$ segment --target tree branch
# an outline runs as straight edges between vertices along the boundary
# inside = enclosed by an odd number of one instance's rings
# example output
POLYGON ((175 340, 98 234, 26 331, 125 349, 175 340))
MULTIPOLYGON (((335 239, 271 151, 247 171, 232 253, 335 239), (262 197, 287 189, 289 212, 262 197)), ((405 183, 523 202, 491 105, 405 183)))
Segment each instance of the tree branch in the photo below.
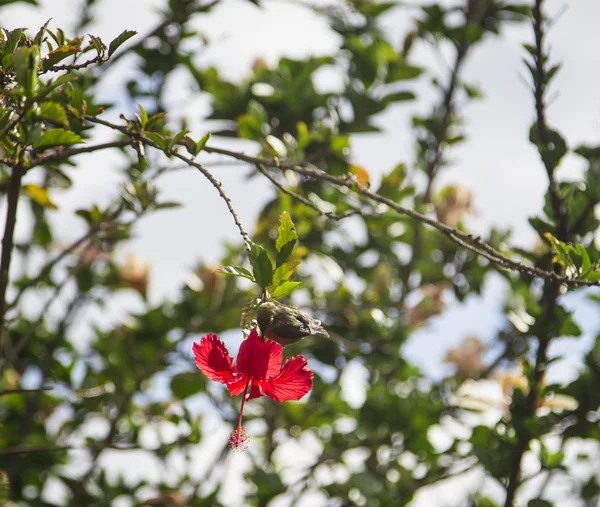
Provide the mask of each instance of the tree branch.
POLYGON ((32 389, 16 388, 12 389, 8 389, 0 390, 0 397, 7 395, 18 394, 36 394, 41 392, 50 391, 54 389, 53 387, 42 387, 44 388, 32 389))
MULTIPOLYGON (((308 165, 304 166, 279 160, 247 155, 243 153, 220 148, 205 146, 202 151, 223 155, 255 165, 260 164, 267 167, 272 167, 282 170, 289 170, 314 179, 331 183, 337 186, 348 188, 373 201, 384 204, 398 213, 407 216, 432 227, 443 233, 453 241, 470 251, 487 259, 499 267, 537 278, 556 281, 569 286, 600 286, 600 281, 592 281, 573 278, 554 272, 527 265, 511 259, 481 240, 481 237, 454 228, 414 210, 400 205, 389 199, 371 191, 365 187, 356 184, 354 176, 349 174, 344 177, 334 176, 318 168, 308 165)), ((225 201, 231 214, 246 243, 248 236, 232 206, 231 201, 223 190, 220 182, 213 177, 211 173, 193 159, 180 154, 176 148, 172 148, 169 154, 200 170, 215 187, 225 201)), ((85 116, 86 120, 106 126, 112 129, 126 134, 139 140, 145 144, 161 150, 153 141, 138 133, 130 132, 126 126, 120 126, 92 116, 85 116)))
POLYGON ((30 287, 34 286, 50 273, 54 266, 99 231, 108 223, 116 219, 123 210, 125 206, 121 205, 116 210, 116 211, 108 216, 103 220, 88 230, 85 234, 62 251, 45 265, 36 276, 21 286, 19 291, 12 302, 8 305, 7 310, 14 308, 18 303, 24 292, 28 290, 30 287))
MULTIPOLYGON (((543 379, 548 365, 547 351, 551 341, 557 333, 552 326, 555 318, 555 311, 560 291, 560 283, 555 279, 546 282, 541 300, 542 314, 537 320, 544 323, 543 332, 536 335, 538 346, 533 373, 524 407, 525 417, 535 417, 535 412, 543 379)), ((537 125, 541 146, 547 146, 549 140, 548 135, 549 131, 545 122, 544 111, 544 93, 547 87, 548 79, 544 65, 545 58, 543 45, 544 25, 545 20, 542 11, 543 0, 535 0, 533 8, 533 29, 535 37, 535 55, 536 73, 534 77, 537 125)), ((521 482, 521 468, 523 456, 529 447, 530 443, 536 436, 525 424, 516 443, 511 461, 511 468, 506 491, 505 507, 514 507, 514 501, 517 490, 521 482)), ((547 173, 551 203, 558 230, 557 235, 559 240, 568 241, 570 234, 568 227, 565 208, 560 196, 558 187, 554 179, 555 165, 542 154, 539 144, 538 148, 547 173)), ((557 265, 554 272, 559 276, 557 265)))
POLYGON ((545 116, 545 95, 548 85, 548 76, 545 65, 547 57, 544 53, 544 19, 542 11, 542 0, 536 0, 533 7, 533 28, 535 39, 535 53, 534 57, 535 69, 534 92, 536 115, 536 122, 539 138, 538 149, 547 174, 552 212, 557 225, 557 237, 563 241, 568 241, 566 209, 560 194, 558 185, 554 177, 557 164, 548 159, 542 152, 541 147, 547 148, 550 143, 549 130, 545 116))
MULTIPOLYGON (((546 336, 538 335, 538 347, 533 374, 530 384, 530 389, 525 402, 525 411, 526 417, 534 416, 537 404, 540 389, 546 370, 548 361, 547 354, 548 347, 553 336, 549 334, 546 336)), ((525 425, 522 433, 518 438, 511 460, 511 468, 506 492, 505 507, 514 507, 514 501, 517 489, 520 484, 522 458, 529 447, 531 441, 536 435, 532 434, 525 425)), ((539 319, 547 319, 549 322, 553 317, 560 289, 560 285, 557 281, 552 281, 547 283, 546 289, 544 295, 546 302, 543 314, 539 319)))
POLYGON ((34 335, 40 325, 47 316, 47 313, 52 304, 56 301, 58 297, 70 279, 68 275, 60 284, 55 287, 54 292, 51 297, 49 297, 43 306, 36 321, 32 323, 28 330, 14 346, 5 351, 7 360, 4 364, 0 366, 0 373, 2 373, 5 367, 9 362, 15 365, 19 355, 23 349, 34 335))
POLYGON ((0 262, 0 350, 5 350, 6 339, 4 326, 5 322, 6 306, 6 293, 9 281, 9 272, 14 243, 14 233, 16 222, 17 211, 22 177, 24 173, 24 167, 20 164, 16 164, 13 168, 10 181, 10 185, 7 195, 7 208, 4 235, 2 241, 2 250, 0 262))
MULTIPOLYGON (((216 189, 221 197, 225 202, 227 207, 237 226, 244 241, 246 248, 249 249, 250 240, 248 234, 242 224, 237 213, 233 207, 231 200, 223 189, 222 183, 215 178, 210 171, 205 168, 199 163, 192 158, 180 154, 175 148, 170 150, 170 155, 175 157, 183 161, 187 164, 194 167, 200 171, 216 189)), ((162 150, 156 143, 144 136, 138 133, 129 132, 127 128, 119 126, 92 116, 86 115, 85 119, 91 122, 101 124, 110 128, 124 133, 138 139, 144 143, 157 149, 162 150)))
POLYGON ((428 177, 428 183, 423 198, 425 204, 430 201, 433 184, 441 166, 443 151, 443 146, 446 140, 452 117, 454 113, 454 97, 456 90, 460 70, 466 58, 470 45, 466 37, 457 48, 456 52, 455 61, 451 71, 449 83, 444 93, 442 102, 439 109, 442 113, 440 129, 439 133, 436 139, 435 154, 433 159, 427 163, 426 170, 428 177))
POLYGON ((42 154, 37 157, 32 158, 30 162, 32 168, 36 166, 60 161, 79 154, 95 152, 100 150, 118 147, 125 147, 131 144, 129 140, 121 140, 117 141, 82 147, 67 149, 46 154, 42 154))
POLYGON ((275 187, 279 189, 282 193, 286 194, 310 208, 316 211, 319 215, 324 216, 338 221, 354 215, 362 215, 364 214, 362 210, 355 209, 342 214, 338 214, 331 212, 325 212, 314 203, 301 195, 287 188, 274 177, 269 172, 262 164, 256 164, 256 168, 268 179, 272 182, 275 187))

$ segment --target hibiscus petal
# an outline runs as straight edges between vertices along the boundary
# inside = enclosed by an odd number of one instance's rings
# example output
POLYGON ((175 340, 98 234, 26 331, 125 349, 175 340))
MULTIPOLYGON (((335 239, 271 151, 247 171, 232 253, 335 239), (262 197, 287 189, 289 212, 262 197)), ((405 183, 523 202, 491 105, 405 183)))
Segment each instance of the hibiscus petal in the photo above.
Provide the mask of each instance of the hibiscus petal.
POLYGON ((276 401, 298 400, 308 393, 312 387, 313 372, 305 367, 308 361, 301 355, 287 360, 279 374, 275 377, 267 381, 258 382, 260 392, 276 401))
POLYGON ((260 390, 260 381, 256 382, 253 382, 251 387, 250 392, 247 397, 247 400, 253 399, 258 397, 263 396, 263 394, 260 390))
POLYGON ((248 377, 247 373, 243 373, 236 376, 234 380, 227 383, 227 387, 231 396, 236 396, 242 393, 245 389, 247 383, 248 377))
POLYGON ((235 380, 235 370, 232 364, 233 360, 222 341, 215 334, 208 334, 201 339, 200 343, 194 343, 192 348, 194 353, 196 366, 210 379, 217 382, 228 383, 235 380))
POLYGON ((252 329, 249 336, 241 344, 237 359, 236 367, 238 372, 243 373, 248 373, 252 381, 259 380, 264 380, 275 376, 280 373, 282 359, 283 355, 282 350, 282 346, 275 342, 269 340, 265 340, 259 337, 255 329, 252 329))

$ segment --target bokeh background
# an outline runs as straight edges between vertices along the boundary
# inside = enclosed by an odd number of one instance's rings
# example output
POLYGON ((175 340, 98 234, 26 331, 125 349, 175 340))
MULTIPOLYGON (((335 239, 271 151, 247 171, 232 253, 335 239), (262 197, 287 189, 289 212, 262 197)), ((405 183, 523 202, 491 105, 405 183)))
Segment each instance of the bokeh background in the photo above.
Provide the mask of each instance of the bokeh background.
MULTIPOLYGON (((435 191, 454 184, 470 194, 470 212, 460 218, 467 230, 486 236, 492 228, 511 231, 509 245, 533 250, 540 237, 527 220, 541 211, 548 182, 536 147, 528 139, 535 113, 522 44, 533 40, 531 25, 528 21, 503 25, 500 36, 488 36, 474 48, 461 71, 462 80, 477 85, 485 95, 481 101, 457 100, 467 140, 448 149, 449 164, 435 181, 435 191)), ((190 167, 161 176, 158 183, 163 200, 180 202, 183 207, 150 215, 137 222, 132 239, 120 244, 113 254, 116 263, 125 263, 131 254, 149 265, 147 298, 132 290, 115 293, 101 305, 88 305, 69 329, 69 339, 82 354, 98 337, 98 328, 109 330, 130 322, 132 315, 181 297, 182 287, 193 288, 198 285, 198 263, 215 268, 230 251, 226 245, 240 245, 239 233, 215 189, 190 167)), ((248 1, 224 0, 207 12, 193 17, 188 26, 198 34, 184 42, 198 68, 217 67, 223 79, 239 84, 249 77, 257 60, 275 68, 282 57, 300 60, 337 53, 344 40, 314 8, 347 9, 347 4, 330 0, 313 2, 264 0, 259 7, 248 1)), ((553 21, 547 36, 553 60, 563 63, 549 94, 548 124, 559 126, 569 145, 596 144, 600 131, 597 81, 600 77, 600 35, 597 29, 600 4, 594 0, 571 2, 547 0, 543 7, 553 21)), ((456 364, 444 359, 468 336, 481 341, 483 362, 491 362, 503 348, 497 334, 507 326, 507 297, 512 285, 502 274, 490 272, 480 293, 473 291, 458 299, 451 289, 440 295, 444 308, 411 331, 401 345, 402 363, 416 367, 427 390, 456 374, 456 364)), ((204 495, 219 484, 218 501, 226 505, 247 505, 253 482, 245 475, 257 465, 251 454, 228 456, 226 467, 212 468, 230 429, 219 406, 200 396, 187 400, 190 412, 201 419, 202 439, 189 451, 191 462, 174 453, 165 463, 141 451, 104 450, 97 465, 106 469, 107 480, 135 484, 138 480, 174 482, 184 470, 201 483, 204 495)), ((417 99, 393 105, 372 119, 381 132, 351 134, 350 162, 367 170, 373 187, 401 161, 410 166, 417 155, 412 117, 427 114, 439 101, 439 91, 432 83, 432 77, 445 82, 452 64, 453 47, 444 41, 415 40, 409 62, 428 70, 418 78, 407 82, 404 88, 413 92, 417 99)), ((79 238, 86 226, 73 212, 94 202, 105 205, 114 199, 116 188, 125 180, 122 153, 115 151, 79 156, 71 188, 52 194, 59 209, 48 214, 57 248, 79 238)), ((89 3, 90 20, 78 34, 90 33, 109 41, 125 30, 136 30, 142 38, 157 26, 169 9, 164 0, 99 0, 89 3)), ((569 383, 577 378, 600 324, 596 303, 588 301, 589 289, 564 295, 561 300, 583 332, 577 340, 555 339, 548 356, 561 358, 547 372, 546 382, 569 383)), ((222 156, 203 154, 199 158, 222 183, 251 236, 260 212, 278 193, 266 178, 249 176, 255 169, 222 156)), ((207 120, 213 100, 184 68, 175 68, 165 81, 160 100, 173 126, 184 120, 194 139, 217 129, 218 122, 207 120)), ((32 5, 17 3, 0 7, 3 28, 25 27, 33 33, 48 20, 72 37, 80 24, 83 2, 51 0, 32 5)), ((117 123, 120 112, 131 117, 143 101, 127 92, 127 81, 148 82, 140 72, 140 55, 127 54, 102 73, 95 87, 96 101, 115 104, 103 116, 117 123)), ((467 495, 483 495, 502 503, 503 489, 480 468, 458 478, 418 490, 410 505, 470 505, 467 495)), ((275 456, 278 473, 287 485, 295 483, 321 450, 320 434, 295 425, 291 439, 281 438, 275 456)), ((353 411, 363 408, 374 372, 357 355, 345 364, 339 381, 341 398, 353 411)), ((403 2, 377 19, 377 26, 396 48, 401 47, 427 2, 403 2)), ((343 284, 363 288, 337 264, 315 259, 306 261, 302 275, 321 274, 314 282, 317 293, 326 293, 343 284)), ((327 65, 313 75, 319 93, 344 91, 345 69, 327 65)), ((184 371, 173 362, 168 373, 154 377, 144 396, 166 403, 173 398, 168 384, 173 372, 184 371)), ((559 180, 583 179, 587 161, 568 152, 556 173, 559 180)), ((337 241, 365 242, 369 232, 356 216, 343 223, 337 241)), ((145 429, 144 442, 147 447, 179 433, 180 427, 158 423, 145 429)), ((365 460, 359 450, 345 461, 345 472, 332 465, 326 483, 352 476, 365 460)), ((210 144, 255 154, 262 148, 254 141, 213 136, 210 144)), ((45 485, 44 500, 53 504, 68 496, 68 488, 58 479, 45 485)), ((319 491, 318 481, 302 495, 297 505, 328 505, 328 496, 319 491)), ((452 421, 429 438, 438 444, 467 430, 452 421)), ((26 242, 34 219, 24 208, 17 221, 17 238, 26 242)), ((80 432, 93 438, 102 436, 106 425, 99 419, 89 421, 80 432)), ((23 387, 39 388, 41 375, 31 367, 20 377, 23 387)), ((33 292, 24 298, 24 313, 36 314, 44 302, 33 292)), ((86 460, 85 453, 71 452, 66 474, 75 474, 86 460)), ((67 408, 56 410, 48 424, 59 426, 74 413, 67 408)), ((558 484, 562 499, 553 505, 585 505, 558 484)), ((240 330, 223 331, 225 342, 234 352, 239 344, 240 330)), ((343 505, 376 505, 356 494, 343 505)), ((68 301, 57 300, 49 315, 61 315, 68 301)), ((94 132, 93 139, 98 142, 114 138, 113 132, 94 132)), ((290 505, 290 495, 283 494, 268 505, 290 505)), ((496 397, 492 384, 480 386, 484 397, 496 397)), ((407 307, 415 307, 422 295, 417 292, 407 299, 407 307)), ((261 436, 260 412, 257 408, 254 431, 261 436)), ((312 300, 301 293, 293 302, 304 304, 312 300)), ((124 495, 111 505, 132 505, 124 495)), ((523 487, 524 503, 536 487, 523 487)), ((320 373, 325 379, 331 366, 323 365, 320 373)), ((326 302, 319 313, 327 324, 326 302)), ((463 2, 440 2, 443 9, 463 2)), ((43 264, 41 255, 27 269, 43 264)), ((406 261, 406 252, 398 252, 399 262, 406 261)), ((15 273, 24 266, 16 259, 15 273)), ((515 361, 499 371, 510 371, 515 361)), ((326 241, 336 242, 333 233, 326 241)), ((400 314, 385 317, 402 319, 400 314)))

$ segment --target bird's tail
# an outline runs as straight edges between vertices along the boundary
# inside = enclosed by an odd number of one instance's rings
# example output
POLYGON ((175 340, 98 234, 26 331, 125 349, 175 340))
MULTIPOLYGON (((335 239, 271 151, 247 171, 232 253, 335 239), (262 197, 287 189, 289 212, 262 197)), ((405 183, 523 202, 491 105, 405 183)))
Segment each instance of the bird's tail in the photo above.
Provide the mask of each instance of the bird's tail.
POLYGON ((316 337, 329 339, 331 337, 330 336, 326 330, 322 327, 321 322, 317 320, 313 320, 310 327, 311 329, 311 334, 316 337))

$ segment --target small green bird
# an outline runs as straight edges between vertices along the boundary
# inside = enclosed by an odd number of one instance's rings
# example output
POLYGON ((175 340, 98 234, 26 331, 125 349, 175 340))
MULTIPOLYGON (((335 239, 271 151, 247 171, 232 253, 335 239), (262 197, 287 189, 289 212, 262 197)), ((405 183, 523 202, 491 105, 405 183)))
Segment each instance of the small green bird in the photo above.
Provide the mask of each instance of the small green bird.
POLYGON ((321 338, 330 338, 328 333, 322 326, 320 321, 313 318, 295 308, 278 303, 270 302, 265 302, 260 305, 257 310, 257 320, 262 336, 279 344, 285 346, 296 342, 307 336, 313 336, 321 338))

